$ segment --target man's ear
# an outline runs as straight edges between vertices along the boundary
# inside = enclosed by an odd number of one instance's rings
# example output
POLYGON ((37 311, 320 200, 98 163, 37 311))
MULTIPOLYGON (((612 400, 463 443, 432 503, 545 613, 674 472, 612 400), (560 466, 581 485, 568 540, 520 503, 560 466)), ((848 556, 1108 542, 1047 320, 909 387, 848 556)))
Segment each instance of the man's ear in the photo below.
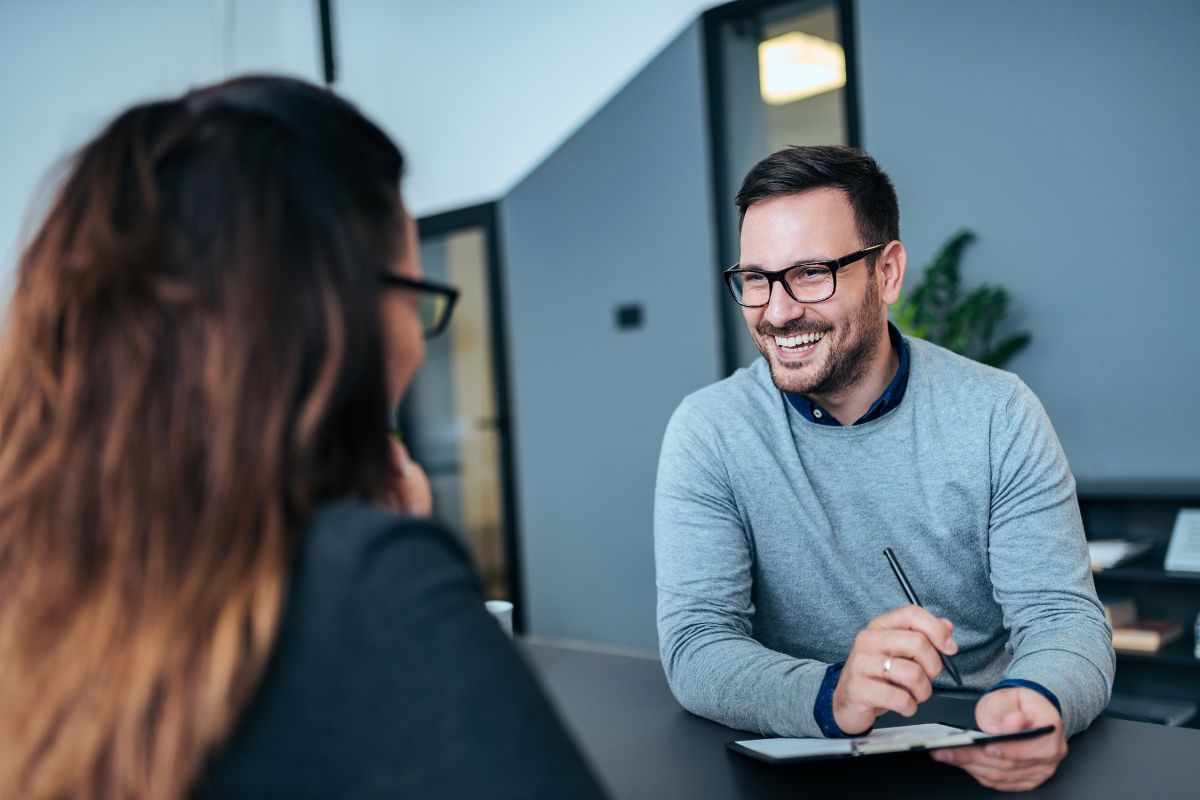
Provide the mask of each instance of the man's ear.
POLYGON ((902 288, 906 266, 906 252, 902 242, 893 239, 884 249, 878 258, 876 265, 876 270, 880 284, 880 296, 883 302, 889 306, 895 304, 899 297, 902 288))

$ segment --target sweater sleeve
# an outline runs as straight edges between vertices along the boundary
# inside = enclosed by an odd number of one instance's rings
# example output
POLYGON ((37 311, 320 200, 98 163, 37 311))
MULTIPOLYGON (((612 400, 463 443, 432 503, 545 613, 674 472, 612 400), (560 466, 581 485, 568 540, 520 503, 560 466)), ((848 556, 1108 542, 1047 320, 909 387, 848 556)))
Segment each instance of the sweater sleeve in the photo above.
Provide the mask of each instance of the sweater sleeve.
POLYGON ((1085 729, 1108 703, 1115 671, 1115 657, 1111 643, 1111 629, 1105 619, 1094 588, 1073 480, 1064 454, 1041 403, 1019 380, 1005 406, 993 421, 992 456, 992 494, 988 552, 994 597, 1002 610, 1012 658, 1003 677, 1033 681, 1047 688, 1060 700, 1065 730, 1069 736, 1085 729))
POLYGON ((661 658, 670 687, 681 704, 689 711, 732 727, 770 735, 819 737, 823 735, 814 716, 814 704, 828 665, 814 660, 798 659, 766 648, 752 637, 755 611, 753 600, 753 548, 745 523, 740 515, 719 449, 717 429, 685 401, 672 417, 664 438, 657 476, 654 525, 657 592, 657 618, 661 658))

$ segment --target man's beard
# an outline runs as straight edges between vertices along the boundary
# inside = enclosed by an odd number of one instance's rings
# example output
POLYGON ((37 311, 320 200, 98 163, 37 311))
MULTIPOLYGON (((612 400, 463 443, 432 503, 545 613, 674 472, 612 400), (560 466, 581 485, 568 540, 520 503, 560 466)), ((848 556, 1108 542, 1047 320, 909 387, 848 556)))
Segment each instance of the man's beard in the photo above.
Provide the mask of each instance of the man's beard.
POLYGON ((867 368, 870 357, 880 342, 879 292, 875 282, 871 279, 863 302, 857 311, 841 327, 835 342, 833 329, 823 326, 814 326, 798 320, 782 328, 776 328, 762 321, 756 329, 760 336, 753 339, 769 365, 773 382, 780 391, 797 394, 825 396, 842 392, 861 380, 867 368), (807 362, 794 369, 778 363, 774 357, 774 336, 793 336, 797 334, 826 331, 821 343, 828 351, 819 367, 807 362))

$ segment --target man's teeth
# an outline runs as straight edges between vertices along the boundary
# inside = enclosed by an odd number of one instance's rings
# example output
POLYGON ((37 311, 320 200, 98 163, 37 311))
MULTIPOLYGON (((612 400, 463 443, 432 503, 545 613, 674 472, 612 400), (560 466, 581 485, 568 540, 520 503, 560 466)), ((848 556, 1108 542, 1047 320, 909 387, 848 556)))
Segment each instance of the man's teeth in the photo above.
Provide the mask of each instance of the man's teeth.
POLYGON ((784 337, 776 336, 775 340, 779 346, 786 348, 797 348, 814 344, 824 337, 824 333, 808 333, 790 337, 784 337))

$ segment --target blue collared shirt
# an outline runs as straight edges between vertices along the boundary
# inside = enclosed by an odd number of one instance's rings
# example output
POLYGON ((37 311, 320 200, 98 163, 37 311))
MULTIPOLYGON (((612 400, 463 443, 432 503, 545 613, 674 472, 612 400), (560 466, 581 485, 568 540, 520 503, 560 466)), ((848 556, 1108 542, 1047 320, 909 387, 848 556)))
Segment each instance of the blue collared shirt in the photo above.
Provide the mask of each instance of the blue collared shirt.
MULTIPOLYGON (((878 418, 897 407, 903 399, 907 387, 909 372, 909 357, 908 346, 896 326, 888 321, 888 331, 890 342, 899 353, 899 364, 895 375, 889 384, 864 415, 857 420, 854 425, 865 423, 878 418)), ((784 395, 790 404, 809 421, 818 424, 833 426, 841 425, 834 415, 811 399, 803 395, 785 392, 784 395)))

